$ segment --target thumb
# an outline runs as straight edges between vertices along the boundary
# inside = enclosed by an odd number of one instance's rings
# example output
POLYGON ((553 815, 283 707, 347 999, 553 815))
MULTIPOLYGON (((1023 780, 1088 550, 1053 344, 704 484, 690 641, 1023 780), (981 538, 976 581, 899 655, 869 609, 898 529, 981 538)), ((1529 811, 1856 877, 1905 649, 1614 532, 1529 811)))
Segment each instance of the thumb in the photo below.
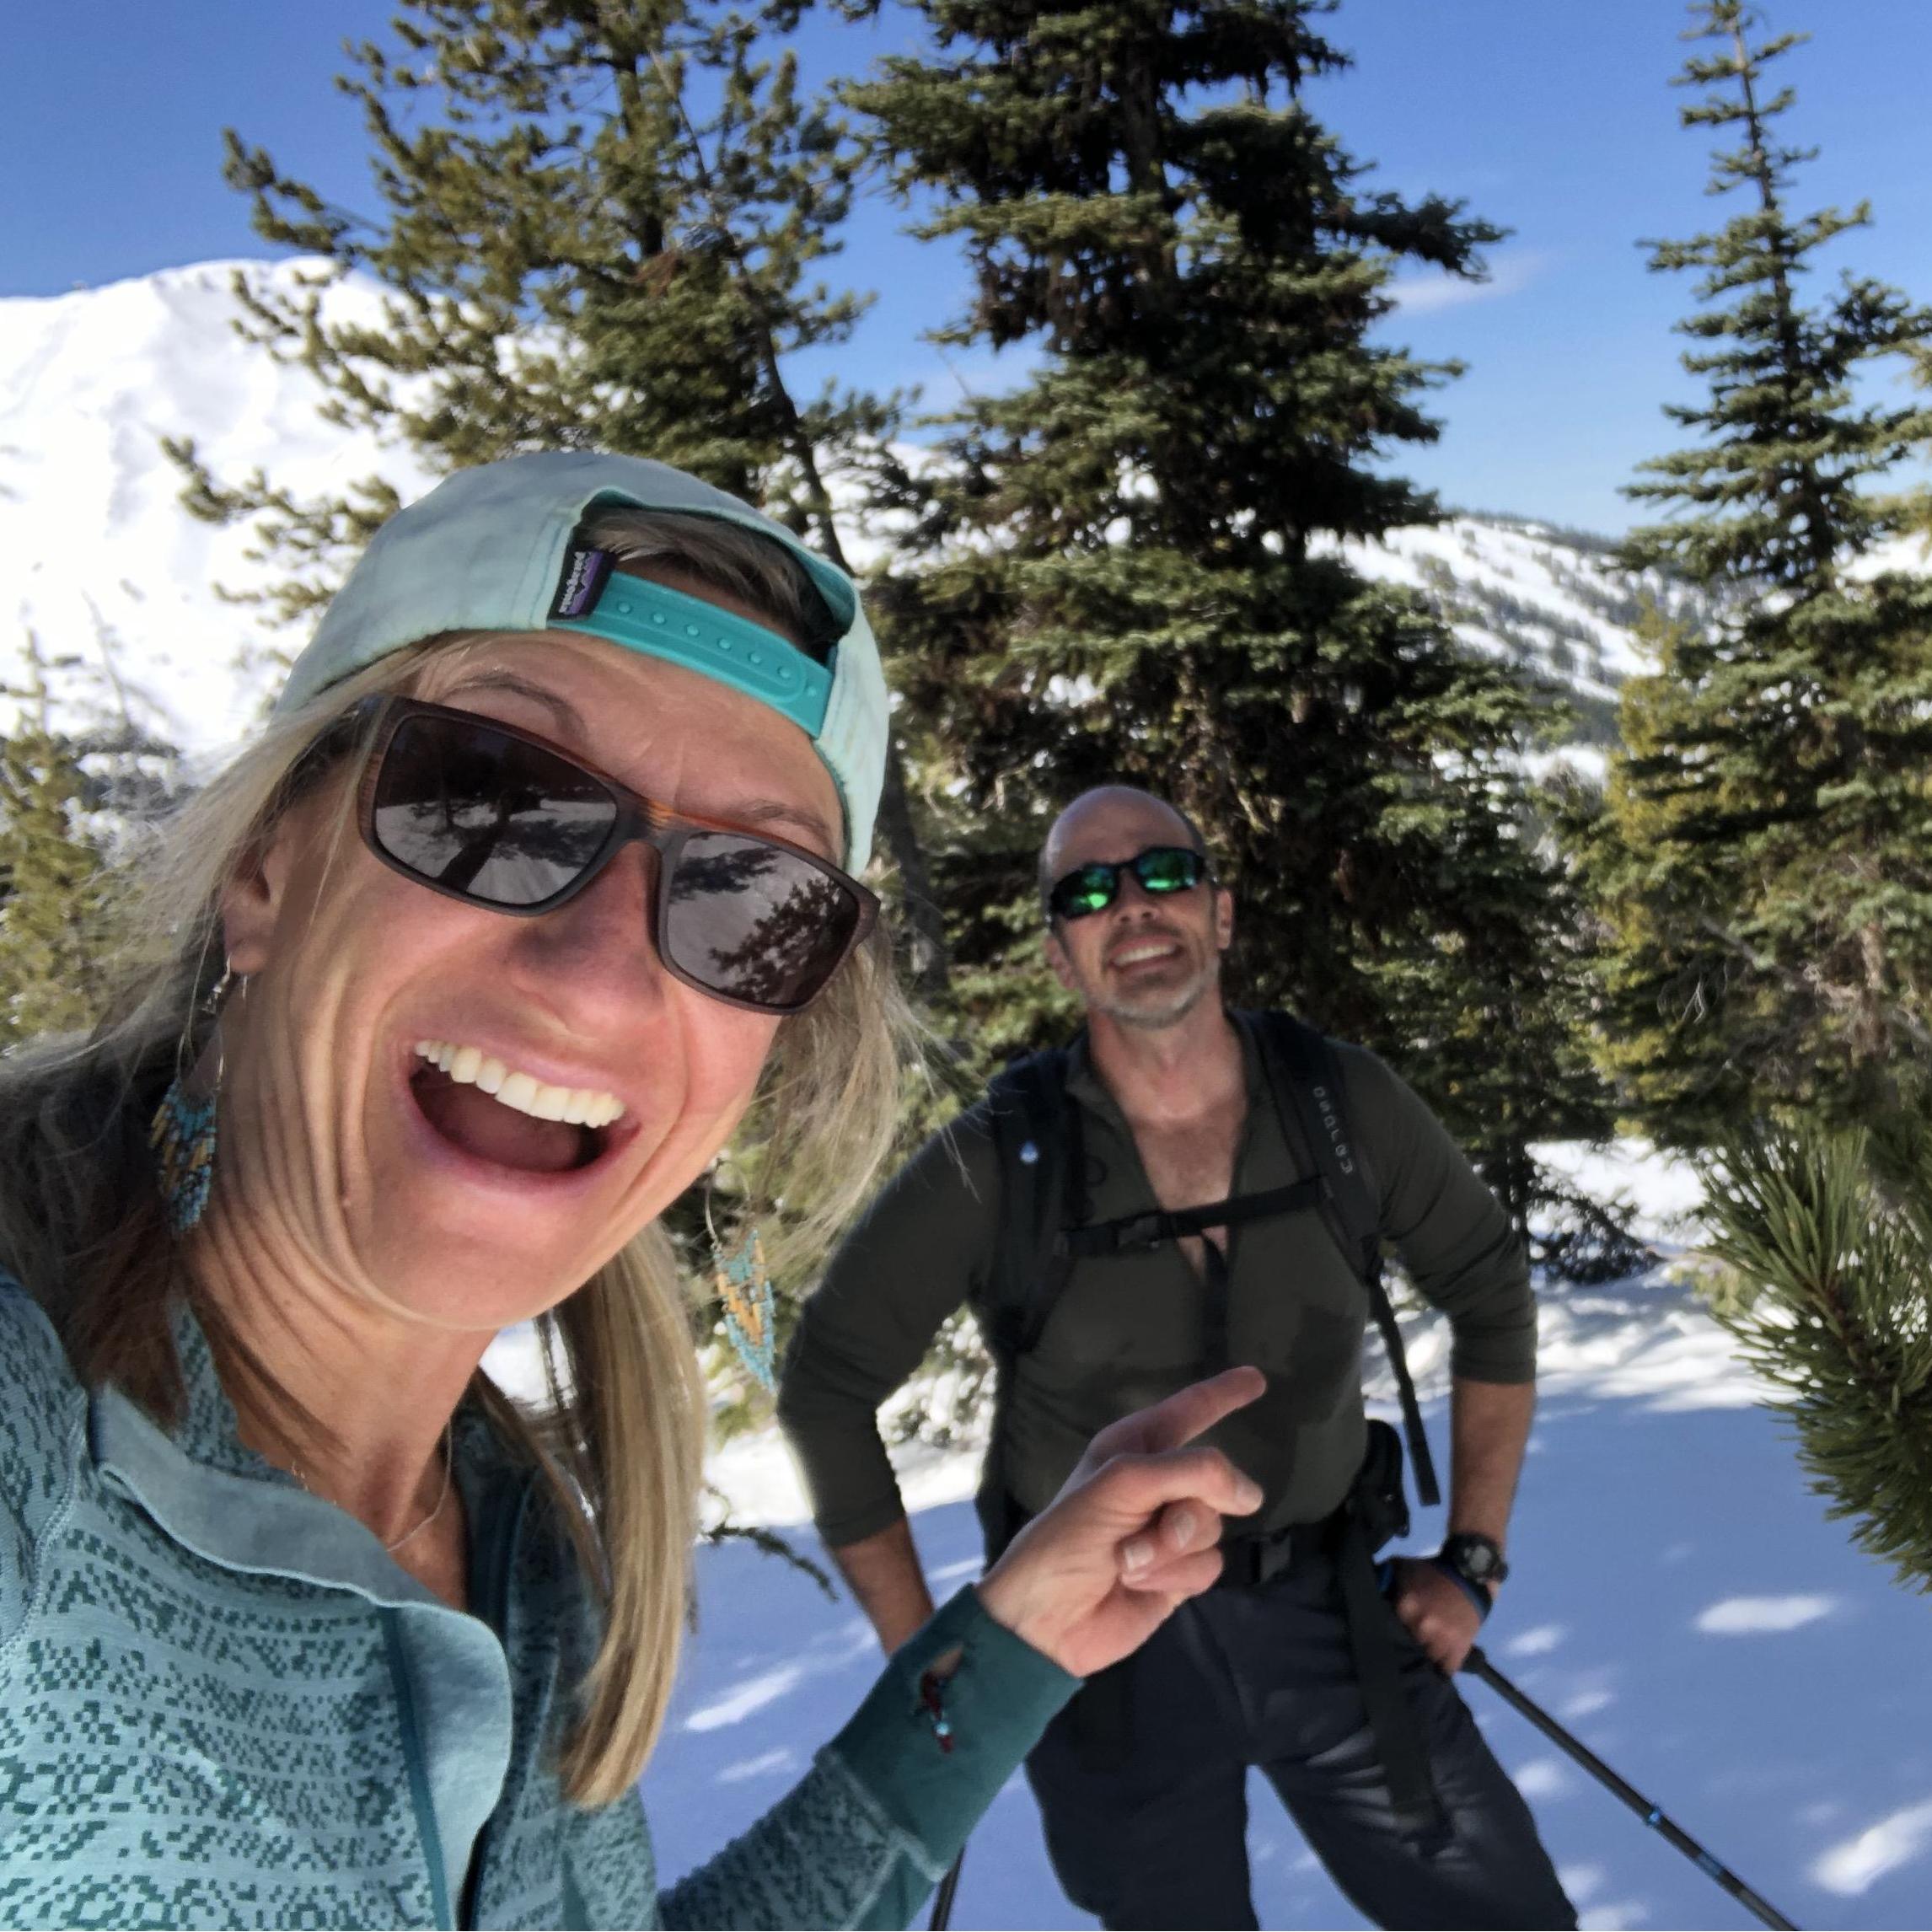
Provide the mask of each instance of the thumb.
POLYGON ((1138 1527, 1148 1521, 1170 1503, 1198 1502, 1221 1516, 1251 1514, 1264 1500, 1261 1489, 1216 1448, 1196 1446, 1146 1456, 1131 1455, 1115 1457, 1097 1473, 1085 1489, 1093 1506, 1113 1520, 1138 1527))

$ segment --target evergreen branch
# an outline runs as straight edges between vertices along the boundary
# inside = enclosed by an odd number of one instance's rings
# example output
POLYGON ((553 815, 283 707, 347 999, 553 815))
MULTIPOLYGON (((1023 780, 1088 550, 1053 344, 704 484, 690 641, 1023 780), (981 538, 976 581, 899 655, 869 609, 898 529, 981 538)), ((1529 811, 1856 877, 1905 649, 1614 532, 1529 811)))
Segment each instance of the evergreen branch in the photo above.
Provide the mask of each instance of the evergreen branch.
MULTIPOLYGON (((1790 1393, 1783 1406, 1798 1436, 1801 1457, 1838 1514, 1856 1518, 1855 1540, 1891 1563, 1905 1582, 1932 1590, 1932 1278, 1923 1236, 1932 1218, 1924 1164, 1906 1178, 1904 1201, 1887 1197, 1869 1132, 1766 1128, 1704 1164, 1711 1252, 1739 1275, 1747 1291, 1742 1299, 1719 1299, 1713 1309, 1758 1366, 1790 1393)), ((1906 1138, 1924 1146, 1924 1121, 1916 1119, 1906 1138)))
MULTIPOLYGON (((775 1557, 810 1579, 827 1599, 836 1603, 840 1594, 831 1576, 823 1565, 801 1551, 785 1536, 763 1525, 739 1523, 727 1517, 701 1532, 700 1541, 713 1547, 733 1541, 746 1543, 762 1554, 775 1557)), ((722 1492, 707 1484, 706 1493, 722 1500, 722 1492)))

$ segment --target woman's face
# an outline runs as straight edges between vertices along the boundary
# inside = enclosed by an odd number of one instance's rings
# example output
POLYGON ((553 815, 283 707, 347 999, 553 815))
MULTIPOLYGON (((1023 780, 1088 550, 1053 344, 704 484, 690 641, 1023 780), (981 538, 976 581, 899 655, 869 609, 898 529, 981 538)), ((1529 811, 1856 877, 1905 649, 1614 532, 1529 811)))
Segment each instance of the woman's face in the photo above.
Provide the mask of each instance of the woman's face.
MULTIPOLYGON (((650 937, 656 854, 632 842, 577 897, 547 915, 518 918, 472 907, 415 884, 378 863, 352 832, 338 840, 340 786, 327 786, 287 816, 254 877, 233 888, 224 910, 230 964, 248 985, 227 1006, 218 1217, 242 1240, 273 1244, 267 1259, 448 1328, 491 1331, 555 1305, 668 1205, 722 1146, 751 1097, 777 1022, 696 992, 664 970, 650 937), (417 1050, 429 1041, 470 1055, 458 1073, 492 1060, 538 1084, 622 1103, 622 1114, 601 1130, 542 1119, 435 1068, 417 1050)), ((841 817, 835 786, 803 732, 764 706, 696 674, 591 639, 548 634, 503 640, 430 666, 416 695, 532 731, 677 810, 769 832, 840 862, 841 817)))

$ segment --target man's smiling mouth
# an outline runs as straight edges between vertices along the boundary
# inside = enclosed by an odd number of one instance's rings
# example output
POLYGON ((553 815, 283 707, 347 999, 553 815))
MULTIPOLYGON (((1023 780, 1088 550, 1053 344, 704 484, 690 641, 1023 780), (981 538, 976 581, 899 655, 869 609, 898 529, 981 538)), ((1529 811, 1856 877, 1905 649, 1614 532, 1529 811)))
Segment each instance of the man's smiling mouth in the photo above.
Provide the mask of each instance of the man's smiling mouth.
POLYGON ((1137 964, 1178 955, 1181 949, 1177 942, 1171 941, 1146 941, 1121 947, 1109 955, 1108 963, 1114 968, 1137 964))
POLYGON ((411 1082, 412 1093, 428 1123, 442 1137, 473 1157, 523 1172, 561 1173, 588 1166, 604 1151, 607 1129, 625 1112, 623 1101, 606 1091, 547 1084, 470 1044, 423 1038, 414 1046, 418 1065, 411 1082))

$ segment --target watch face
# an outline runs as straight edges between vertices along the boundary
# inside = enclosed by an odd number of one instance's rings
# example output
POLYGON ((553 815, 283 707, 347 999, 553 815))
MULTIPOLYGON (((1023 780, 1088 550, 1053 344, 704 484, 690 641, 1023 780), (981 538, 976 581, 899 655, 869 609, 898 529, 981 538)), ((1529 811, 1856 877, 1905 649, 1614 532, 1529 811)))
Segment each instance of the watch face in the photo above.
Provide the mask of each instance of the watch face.
POLYGON ((1487 1538, 1468 1535, 1451 1539, 1446 1553, 1458 1572, 1471 1582, 1482 1583, 1500 1580, 1506 1572, 1500 1553, 1487 1538))

